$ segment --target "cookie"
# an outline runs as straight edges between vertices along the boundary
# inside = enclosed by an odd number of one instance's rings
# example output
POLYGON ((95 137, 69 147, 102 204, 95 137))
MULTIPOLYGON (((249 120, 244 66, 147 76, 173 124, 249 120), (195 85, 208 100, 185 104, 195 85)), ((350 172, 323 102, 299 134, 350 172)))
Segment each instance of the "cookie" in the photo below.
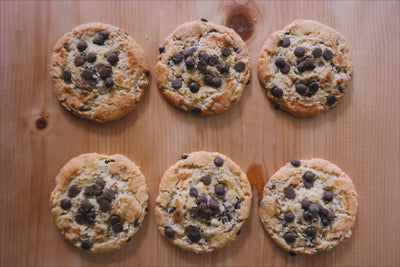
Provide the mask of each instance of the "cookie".
POLYGON ((159 48, 160 53, 156 67, 157 80, 159 89, 168 101, 180 109, 200 115, 212 115, 225 112, 240 99, 244 88, 249 79, 250 73, 250 60, 246 45, 239 35, 232 29, 203 20, 182 24, 165 40, 159 48))
POLYGON ((337 166, 325 160, 316 158, 309 160, 302 160, 294 159, 285 165, 270 178, 264 188, 263 198, 260 204, 260 214, 261 220, 266 230, 273 240, 281 247, 292 254, 298 253, 303 254, 312 254, 329 250, 351 236, 357 210, 357 194, 350 178, 337 166))
POLYGON ((138 230, 147 212, 148 198, 148 190, 145 179, 138 166, 122 155, 114 155, 110 156, 93 153, 81 155, 69 161, 60 171, 56 178, 56 186, 50 197, 51 211, 57 226, 64 238, 83 250, 92 253, 104 253, 118 249, 127 242, 138 230))
POLYGON ((186 250, 198 253, 210 252, 223 247, 234 240, 239 233, 244 222, 249 215, 252 196, 251 187, 247 178, 238 165, 223 154, 201 151, 182 155, 182 159, 168 169, 163 176, 160 183, 159 194, 156 200, 156 216, 159 232, 174 244, 186 250))
POLYGON ((352 59, 345 39, 335 30, 318 22, 310 20, 296 20, 282 30, 272 33, 262 47, 257 66, 259 80, 265 90, 268 98, 283 110, 295 116, 302 117, 310 117, 315 116, 336 106, 339 100, 343 98, 347 90, 352 73, 352 59))
POLYGON ((101 123, 123 117, 136 106, 148 86, 149 69, 143 49, 123 30, 115 26, 101 23, 90 23, 80 25, 60 38, 55 45, 51 61, 50 72, 53 82, 56 96, 63 107, 80 117, 101 123))

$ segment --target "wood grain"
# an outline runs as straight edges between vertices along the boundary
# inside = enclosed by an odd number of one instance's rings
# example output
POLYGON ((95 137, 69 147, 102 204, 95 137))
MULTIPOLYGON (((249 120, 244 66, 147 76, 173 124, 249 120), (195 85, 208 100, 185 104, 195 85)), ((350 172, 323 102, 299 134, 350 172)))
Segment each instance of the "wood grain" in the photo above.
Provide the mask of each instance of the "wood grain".
POLYGON ((0 265, 5 266, 106 266, 210 266, 400 266, 400 192, 400 107, 400 62, 400 6, 398 1, 242 1, 238 2, 198 1, 0 1, 0 180, 0 265), (352 238, 330 252, 311 257, 301 256, 292 257, 276 246, 264 231, 258 217, 258 197, 255 189, 251 215, 240 235, 234 243, 211 255, 194 255, 176 248, 158 234, 152 208, 147 216, 141 229, 128 244, 119 251, 106 255, 88 255, 76 249, 61 238, 50 215, 49 195, 55 185, 54 178, 60 168, 71 158, 85 152, 123 153, 136 162, 145 174, 150 191, 150 208, 154 207, 160 179, 164 171, 179 158, 180 153, 197 150, 219 151, 229 156, 247 172, 265 182, 272 173, 293 157, 303 158, 320 157, 334 162, 352 177, 359 195, 359 212, 352 238), (156 88, 155 76, 151 76, 151 86, 136 110, 121 120, 101 125, 77 118, 65 111, 56 101, 48 72, 52 47, 60 36, 77 25, 85 22, 100 21, 117 25, 127 30, 146 51, 153 74, 159 43, 180 24, 202 17, 221 24, 240 23, 234 26, 245 34, 252 61, 252 78, 239 103, 226 113, 208 118, 200 118, 183 113, 168 104, 156 88), (274 109, 267 100, 257 80, 255 65, 260 48, 268 34, 283 27, 296 18, 314 19, 336 28, 348 41, 354 60, 354 75, 348 95, 336 108, 315 118, 299 119, 274 109))

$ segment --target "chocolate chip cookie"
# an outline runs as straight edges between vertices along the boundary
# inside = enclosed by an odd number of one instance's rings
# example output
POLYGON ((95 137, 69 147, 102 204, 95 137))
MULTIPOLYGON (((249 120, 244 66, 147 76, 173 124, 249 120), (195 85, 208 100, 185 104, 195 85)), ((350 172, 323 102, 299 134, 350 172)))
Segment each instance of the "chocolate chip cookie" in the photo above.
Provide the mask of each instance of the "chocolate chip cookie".
POLYGON ((260 216, 266 230, 273 240, 280 246, 291 253, 312 254, 329 250, 351 236, 357 210, 357 194, 350 178, 337 166, 325 160, 319 159, 303 160, 293 159, 273 175, 264 187, 263 199, 260 204, 260 216))
POLYGON ((118 249, 130 239, 138 230, 147 212, 148 198, 148 189, 143 175, 137 166, 123 155, 114 155, 110 156, 91 153, 81 155, 69 161, 60 171, 56 178, 56 187, 51 194, 50 203, 56 224, 63 237, 85 251, 93 253, 104 253, 118 249))
POLYGON ((226 245, 235 239, 250 211, 252 195, 251 188, 246 176, 239 167, 229 158, 219 153, 201 151, 182 155, 182 159, 167 170, 161 180, 159 191, 159 195, 156 200, 156 216, 160 233, 174 244, 186 250, 198 253, 211 252, 226 245))
POLYGON ((182 110, 201 115, 212 115, 221 113, 227 110, 240 99, 244 87, 249 80, 250 70, 250 60, 246 45, 239 35, 232 29, 203 20, 191 22, 179 26, 163 43, 159 48, 159 54, 156 70, 159 89, 169 102, 182 110))
POLYGON ((266 91, 267 97, 282 109, 295 116, 302 117, 311 117, 336 106, 339 100, 343 98, 347 90, 352 73, 352 59, 345 39, 335 30, 318 22, 310 20, 296 20, 282 30, 272 33, 262 47, 258 62, 258 72, 259 80, 266 91))
POLYGON ((57 42, 51 59, 50 74, 53 80, 55 92, 58 100, 66 109, 83 118, 95 121, 100 123, 121 118, 133 109, 139 101, 148 85, 149 67, 143 49, 124 30, 111 25, 100 23, 81 24, 60 38, 57 42))

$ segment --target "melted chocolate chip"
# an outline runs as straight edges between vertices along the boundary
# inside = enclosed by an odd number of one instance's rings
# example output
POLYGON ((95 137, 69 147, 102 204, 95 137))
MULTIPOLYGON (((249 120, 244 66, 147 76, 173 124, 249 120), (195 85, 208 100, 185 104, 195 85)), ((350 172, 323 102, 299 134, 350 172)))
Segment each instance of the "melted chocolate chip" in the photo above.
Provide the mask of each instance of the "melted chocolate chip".
POLYGON ((316 229, 313 227, 308 227, 305 232, 306 232, 307 235, 310 236, 314 237, 316 234, 316 229))
POLYGON ((217 57, 213 56, 211 56, 207 59, 209 60, 207 61, 210 66, 213 66, 218 63, 218 61, 217 57))
POLYGON ((224 162, 222 158, 220 157, 215 157, 214 160, 214 164, 219 167, 220 166, 222 166, 224 162))
POLYGON ((204 77, 204 81, 206 85, 212 86, 213 84, 213 80, 214 76, 210 74, 208 74, 204 77))
POLYGON ((290 161, 291 165, 295 167, 299 167, 301 165, 301 161, 298 159, 295 158, 290 161))
POLYGON ((231 51, 230 48, 225 46, 226 47, 222 47, 221 50, 221 54, 225 57, 229 57, 227 56, 231 55, 231 51))
POLYGON ((300 62, 297 66, 298 71, 303 72, 309 70, 313 70, 315 68, 315 64, 313 59, 308 57, 306 59, 300 62))
POLYGON ((112 67, 110 65, 106 64, 107 65, 103 65, 98 68, 98 72, 101 78, 104 79, 109 78, 112 73, 112 67))
POLYGON ((86 60, 90 63, 92 63, 96 61, 97 57, 96 53, 92 52, 91 52, 87 54, 86 60))
POLYGON ((195 67, 195 60, 193 56, 190 56, 186 58, 185 61, 185 66, 186 64, 187 69, 191 69, 195 67))
POLYGON ((101 188, 103 190, 105 186, 105 181, 101 178, 100 178, 96 180, 96 184, 98 184, 101 188))
POLYGON ((205 195, 201 195, 197 197, 196 200, 196 204, 199 205, 202 203, 206 203, 207 205, 207 197, 205 195))
POLYGON ((210 175, 206 175, 202 177, 201 180, 202 181, 204 185, 209 185, 211 183, 211 179, 212 179, 210 175))
POLYGON ((284 191, 284 195, 288 198, 292 199, 296 197, 296 194, 294 189, 292 188, 294 187, 289 186, 291 187, 287 187, 284 191))
POLYGON ((189 239, 193 242, 198 242, 201 238, 201 234, 200 229, 194 226, 189 226, 185 229, 185 233, 189 239))
POLYGON ((71 201, 68 199, 63 199, 60 201, 60 205, 62 209, 66 210, 70 209, 71 205, 71 201))
POLYGON ((97 84, 97 80, 95 76, 94 78, 94 71, 90 69, 84 69, 81 73, 82 78, 91 85, 94 86, 97 84))
POLYGON ((115 196, 115 191, 112 189, 107 189, 105 190, 104 190, 102 195, 101 196, 105 198, 111 202, 111 200, 113 200, 115 196))
POLYGON ((209 207, 214 211, 213 213, 217 210, 218 213, 219 209, 219 203, 216 199, 212 198, 209 201, 209 207))
POLYGON ((188 47, 183 51, 183 55, 186 57, 192 56, 195 50, 193 47, 188 47))
POLYGON ((120 223, 121 219, 119 215, 112 215, 110 219, 110 224, 113 225, 117 223, 120 223))
POLYGON ((111 52, 107 54, 106 59, 111 65, 116 65, 118 63, 119 59, 118 53, 114 52, 111 52))
POLYGON ((165 46, 160 46, 159 49, 159 53, 163 53, 165 49, 165 46))
POLYGON ((82 52, 83 51, 87 48, 88 45, 87 44, 85 41, 81 40, 82 41, 79 41, 77 45, 77 49, 82 52))
POLYGON ((331 50, 327 49, 325 49, 323 53, 323 58, 326 60, 331 60, 333 58, 333 54, 331 50))
POLYGON ((178 79, 173 80, 171 84, 174 89, 179 89, 182 85, 182 80, 178 78, 178 79))
POLYGON ((199 70, 203 72, 207 70, 207 62, 204 60, 199 60, 197 64, 198 71, 199 70))
POLYGON ((288 47, 290 44, 290 38, 288 37, 283 37, 281 41, 279 43, 280 46, 284 47, 288 47))
POLYGON ((234 68, 237 72, 241 72, 245 70, 246 66, 244 62, 240 61, 239 61, 235 64, 234 68))
POLYGON ((200 52, 199 54, 199 58, 200 60, 204 60, 206 63, 208 61, 209 55, 205 52, 200 52))
POLYGON ((290 232, 288 232, 283 235, 284 238, 287 243, 291 243, 295 241, 297 237, 294 233, 290 232))
POLYGON ((123 231, 123 225, 121 223, 117 223, 113 225, 112 224, 112 229, 114 233, 119 233, 123 231))
POLYGON ((217 197, 221 199, 224 198, 225 194, 226 186, 223 184, 220 183, 216 185, 215 188, 215 193, 217 197))
POLYGON ((199 91, 200 87, 198 83, 194 82, 190 82, 188 86, 191 92, 193 93, 197 93, 199 91))
POLYGON ((285 63, 285 64, 280 70, 282 74, 286 74, 290 72, 290 64, 286 62, 285 63))
POLYGON ((284 218, 286 222, 292 222, 294 220, 295 216, 292 212, 288 211, 289 212, 284 213, 284 218))
POLYGON ((283 96, 283 92, 280 88, 276 86, 272 86, 271 91, 270 89, 271 94, 275 97, 278 97, 279 98, 283 96))
POLYGON ((197 188, 193 187, 191 187, 189 191, 189 195, 193 197, 197 197, 198 196, 198 192, 197 188))
POLYGON ((86 186, 84 190, 84 194, 87 195, 100 195, 102 193, 102 189, 100 185, 96 184, 91 184, 93 185, 86 186))
POLYGON ((87 240, 85 240, 81 242, 81 248, 85 250, 87 250, 91 249, 92 245, 93 245, 91 241, 87 240))
POLYGON ((302 207, 304 210, 308 210, 309 207, 311 203, 308 199, 303 199, 301 203, 302 207))
POLYGON ((294 51, 295 56, 298 57, 303 57, 305 55, 306 51, 303 47, 299 46, 300 47, 296 47, 294 51))
POLYGON ((74 58, 74 64, 77 66, 82 66, 86 61, 86 59, 84 55, 82 54, 79 55, 74 58))
POLYGON ((337 102, 337 100, 335 96, 333 95, 329 95, 327 98, 327 103, 328 105, 332 105, 337 102))
POLYGON ((307 93, 309 89, 308 86, 302 83, 298 83, 295 85, 295 89, 298 94, 302 95, 306 95, 306 93, 307 93))
POLYGON ((83 214, 89 213, 92 207, 92 206, 88 200, 84 200, 81 204, 79 208, 79 212, 83 214))
POLYGON ((318 47, 317 47, 313 49, 312 53, 313 57, 318 58, 322 56, 322 49, 318 47))
POLYGON ((68 192, 68 196, 71 198, 73 198, 79 194, 81 190, 80 187, 79 187, 75 185, 74 185, 70 187, 69 186, 68 192))
POLYGON ((101 34, 97 34, 93 40, 93 43, 97 45, 103 45, 106 39, 101 34))
POLYGON ((64 81, 69 83, 70 81, 71 83, 72 76, 71 71, 65 70, 64 70, 62 74, 62 77, 64 81))
POLYGON ((172 228, 168 227, 165 227, 164 229, 164 233, 166 237, 171 238, 173 238, 175 234, 175 232, 172 228))
POLYGON ((96 199, 96 200, 100 207, 100 209, 102 212, 106 212, 110 210, 111 209, 111 205, 109 200, 106 198, 102 196, 101 196, 96 199))

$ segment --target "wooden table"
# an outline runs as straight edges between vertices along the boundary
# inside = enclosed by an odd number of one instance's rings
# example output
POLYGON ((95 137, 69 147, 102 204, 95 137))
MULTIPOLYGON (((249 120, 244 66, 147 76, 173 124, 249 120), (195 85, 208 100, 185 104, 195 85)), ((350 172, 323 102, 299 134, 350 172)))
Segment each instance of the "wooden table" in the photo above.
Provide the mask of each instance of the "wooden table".
POLYGON ((400 5, 398 1, 332 1, 266 2, 168 1, 89 1, 52 2, 42 1, 0 1, 0 67, 0 171, 1 175, 0 198, 0 265, 5 266, 75 266, 104 265, 127 266, 193 266, 197 265, 236 266, 355 266, 400 265, 400 176, 400 47, 400 5), (259 197, 255 189, 251 214, 236 241, 227 247, 211 255, 197 255, 177 249, 158 234, 154 216, 154 207, 160 179, 164 171, 178 160, 181 153, 198 150, 218 151, 232 157, 252 179, 259 177, 264 182, 280 167, 293 157, 303 158, 320 157, 334 162, 352 177, 359 195, 359 211, 352 238, 330 252, 310 257, 300 256, 292 257, 276 246, 264 231, 258 217, 259 197), (123 153, 140 165, 146 177, 150 192, 150 210, 142 227, 132 240, 119 251, 105 255, 89 255, 73 247, 60 236, 51 217, 48 201, 50 193, 55 185, 54 178, 60 169, 70 158, 86 152, 123 153), (100 21, 117 25, 127 30, 145 50, 151 67, 151 85, 138 107, 123 119, 101 125, 75 117, 63 109, 56 100, 48 72, 52 47, 60 36, 80 23, 100 21), (335 109, 314 118, 299 119, 277 110, 268 102, 258 82, 255 65, 260 48, 268 34, 283 27, 296 18, 314 19, 336 28, 348 41, 354 60, 354 76, 347 96, 335 109), (246 39, 252 60, 252 78, 239 103, 224 114, 203 118, 184 113, 171 106, 157 90, 154 72, 159 45, 179 24, 204 17, 211 21, 235 27, 246 39))

